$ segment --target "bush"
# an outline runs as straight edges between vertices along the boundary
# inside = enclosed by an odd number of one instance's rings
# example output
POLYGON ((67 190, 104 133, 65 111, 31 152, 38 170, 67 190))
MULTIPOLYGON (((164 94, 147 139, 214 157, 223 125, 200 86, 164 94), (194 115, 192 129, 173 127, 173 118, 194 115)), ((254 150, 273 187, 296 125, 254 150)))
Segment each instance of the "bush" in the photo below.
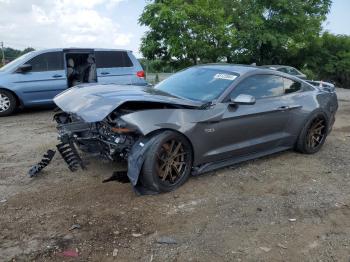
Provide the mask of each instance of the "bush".
POLYGON ((350 36, 342 35, 334 35, 326 32, 321 36, 320 41, 317 48, 313 47, 313 59, 310 58, 309 64, 307 67, 307 69, 315 73, 319 80, 329 81, 335 83, 339 87, 350 88, 350 36))

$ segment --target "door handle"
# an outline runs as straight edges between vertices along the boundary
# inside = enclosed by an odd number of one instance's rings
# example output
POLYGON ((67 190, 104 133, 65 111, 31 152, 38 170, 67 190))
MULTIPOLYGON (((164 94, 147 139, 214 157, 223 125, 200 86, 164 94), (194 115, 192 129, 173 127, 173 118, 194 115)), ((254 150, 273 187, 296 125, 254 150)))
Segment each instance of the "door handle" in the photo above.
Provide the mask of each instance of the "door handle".
POLYGON ((101 72, 101 75, 107 75, 111 73, 108 72, 101 72))
POLYGON ((282 111, 284 111, 290 109, 290 107, 288 106, 281 106, 277 108, 277 110, 282 111))
POLYGON ((56 78, 62 77, 62 75, 56 74, 51 77, 56 78))

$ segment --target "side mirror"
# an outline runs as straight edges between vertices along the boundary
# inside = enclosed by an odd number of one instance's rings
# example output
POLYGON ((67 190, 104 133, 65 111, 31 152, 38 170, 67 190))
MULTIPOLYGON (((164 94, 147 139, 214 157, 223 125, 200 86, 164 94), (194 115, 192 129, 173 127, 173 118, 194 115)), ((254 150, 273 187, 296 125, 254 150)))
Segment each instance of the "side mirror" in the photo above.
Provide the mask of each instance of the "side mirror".
POLYGON ((238 95, 236 98, 232 99, 231 97, 231 103, 234 104, 251 105, 255 104, 256 100, 254 96, 243 94, 238 95))
POLYGON ((32 65, 30 64, 24 64, 19 67, 18 68, 16 71, 18 73, 24 73, 32 70, 32 65))

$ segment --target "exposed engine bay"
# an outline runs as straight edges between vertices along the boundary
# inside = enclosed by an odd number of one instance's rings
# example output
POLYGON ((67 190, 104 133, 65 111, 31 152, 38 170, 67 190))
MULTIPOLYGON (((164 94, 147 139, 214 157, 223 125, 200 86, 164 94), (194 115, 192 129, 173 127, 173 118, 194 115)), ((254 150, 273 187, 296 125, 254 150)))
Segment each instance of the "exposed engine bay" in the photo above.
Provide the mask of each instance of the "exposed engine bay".
POLYGON ((58 124, 57 127, 60 141, 64 144, 75 144, 80 150, 111 161, 120 161, 127 160, 131 149, 135 142, 143 136, 138 132, 137 128, 120 119, 121 116, 141 110, 154 109, 161 109, 176 108, 176 105, 167 105, 162 103, 138 102, 125 103, 125 104, 111 113, 103 120, 99 122, 91 123, 85 122, 78 117, 64 112, 59 112, 55 114, 54 118, 58 124))
POLYGON ((87 123, 65 113, 58 113, 54 117, 58 124, 57 126, 59 137, 62 143, 73 143, 78 146, 80 150, 111 160, 115 160, 126 159, 129 151, 131 147, 137 139, 137 135, 131 132, 131 130, 126 128, 120 121, 109 116, 105 121, 93 123, 87 123))

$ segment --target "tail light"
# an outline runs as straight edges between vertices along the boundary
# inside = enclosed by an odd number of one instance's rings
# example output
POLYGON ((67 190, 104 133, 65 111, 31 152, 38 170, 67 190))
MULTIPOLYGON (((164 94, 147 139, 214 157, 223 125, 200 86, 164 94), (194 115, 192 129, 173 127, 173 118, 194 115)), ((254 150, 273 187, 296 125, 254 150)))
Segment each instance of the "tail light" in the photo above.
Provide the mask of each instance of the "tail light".
POLYGON ((136 73, 137 77, 141 78, 145 78, 145 72, 143 71, 139 71, 136 73))

